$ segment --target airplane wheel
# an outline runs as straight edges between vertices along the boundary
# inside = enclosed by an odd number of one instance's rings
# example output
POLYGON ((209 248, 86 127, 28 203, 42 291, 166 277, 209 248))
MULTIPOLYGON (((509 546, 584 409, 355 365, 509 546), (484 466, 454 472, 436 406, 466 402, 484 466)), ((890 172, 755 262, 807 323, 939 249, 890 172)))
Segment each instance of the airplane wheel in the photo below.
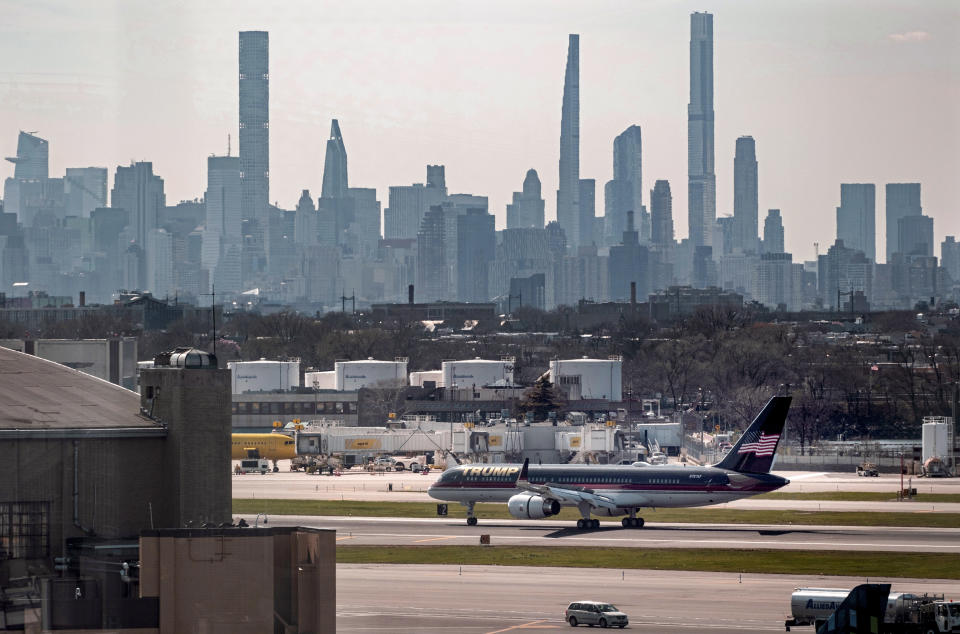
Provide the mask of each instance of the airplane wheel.
POLYGON ((643 518, 636 518, 636 527, 639 528, 643 528, 644 524, 645 523, 643 518))
POLYGON ((478 518, 474 517, 468 517, 467 520, 467 525, 470 526, 476 526, 478 523, 478 518))
POLYGON ((624 517, 621 522, 623 528, 629 528, 633 526, 633 519, 628 517, 624 517))
POLYGON ((593 519, 591 523, 591 527, 594 529, 599 529, 600 527, 600 523, 599 519, 593 519))
POLYGON ((579 529, 583 529, 584 527, 584 520, 582 519, 578 519, 577 522, 577 528, 579 529))

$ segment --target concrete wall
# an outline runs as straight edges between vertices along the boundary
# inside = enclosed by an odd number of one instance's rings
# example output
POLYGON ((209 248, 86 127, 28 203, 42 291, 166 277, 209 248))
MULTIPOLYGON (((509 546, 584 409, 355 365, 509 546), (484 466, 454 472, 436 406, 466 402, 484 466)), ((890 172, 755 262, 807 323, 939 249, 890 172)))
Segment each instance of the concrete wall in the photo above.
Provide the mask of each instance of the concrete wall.
POLYGON ((336 628, 335 531, 297 528, 147 531, 141 538, 140 597, 158 597, 160 605, 160 633, 181 634, 220 632, 259 634, 263 632, 334 632, 336 628))

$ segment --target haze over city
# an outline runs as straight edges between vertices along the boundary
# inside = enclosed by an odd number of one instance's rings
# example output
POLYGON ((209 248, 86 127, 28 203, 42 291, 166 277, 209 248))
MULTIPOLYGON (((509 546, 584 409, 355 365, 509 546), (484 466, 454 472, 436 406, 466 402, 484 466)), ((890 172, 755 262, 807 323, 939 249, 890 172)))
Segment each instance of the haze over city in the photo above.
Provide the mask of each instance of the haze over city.
MULTIPOLYGON (((0 53, 5 61, 0 77, 0 154, 15 156, 17 130, 35 131, 50 142, 51 174, 73 165, 115 166, 146 159, 165 180, 167 203, 204 196, 207 155, 226 155, 228 134, 237 155, 237 31, 262 30, 270 32, 270 201, 292 210, 303 188, 319 193, 330 120, 338 118, 349 153, 351 184, 375 188, 385 207, 388 186, 423 181, 425 164, 445 164, 448 189, 487 196, 499 230, 506 226, 506 206, 530 167, 540 175, 547 220, 555 218, 561 104, 568 33, 580 34, 580 177, 597 179, 597 215, 603 214, 603 183, 610 179, 612 138, 634 123, 643 128, 644 198, 658 178, 671 181, 676 238, 687 236, 686 158, 690 12, 700 10, 714 13, 717 217, 733 212, 733 156, 736 137, 750 134, 757 142, 759 209, 781 208, 788 252, 798 261, 812 258, 815 241, 823 254, 832 241, 841 183, 877 183, 877 261, 884 260, 883 183, 921 182, 923 214, 934 217, 934 243, 959 232, 960 117, 954 105, 960 101, 960 19, 954 2, 928 2, 908 8, 896 2, 799 3, 739 2, 458 3, 438 2, 301 3, 280 8, 225 2, 128 3, 0 2, 0 53)), ((0 177, 12 176, 13 165, 2 163, 0 177)))

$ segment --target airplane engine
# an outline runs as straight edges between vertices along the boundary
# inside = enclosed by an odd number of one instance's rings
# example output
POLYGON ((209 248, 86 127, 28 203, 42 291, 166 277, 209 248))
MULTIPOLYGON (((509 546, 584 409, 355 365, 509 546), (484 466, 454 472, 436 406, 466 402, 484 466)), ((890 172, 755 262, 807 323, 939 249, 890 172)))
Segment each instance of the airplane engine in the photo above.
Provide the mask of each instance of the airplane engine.
POLYGON ((558 514, 562 505, 556 500, 546 499, 538 495, 524 494, 519 494, 511 497, 508 502, 508 510, 513 517, 519 519, 540 519, 558 514))

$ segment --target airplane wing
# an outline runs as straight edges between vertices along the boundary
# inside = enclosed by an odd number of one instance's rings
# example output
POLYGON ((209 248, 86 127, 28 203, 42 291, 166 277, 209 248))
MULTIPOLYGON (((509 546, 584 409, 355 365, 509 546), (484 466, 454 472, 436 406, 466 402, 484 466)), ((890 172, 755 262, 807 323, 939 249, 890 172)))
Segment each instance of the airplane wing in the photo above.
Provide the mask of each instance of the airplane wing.
POLYGON ((531 484, 528 479, 528 471, 529 459, 526 459, 516 483, 517 488, 540 496, 547 499, 556 500, 564 505, 578 505, 585 502, 595 508, 604 508, 615 510, 619 507, 612 498, 598 493, 594 490, 582 487, 571 488, 549 483, 542 484, 531 484))

